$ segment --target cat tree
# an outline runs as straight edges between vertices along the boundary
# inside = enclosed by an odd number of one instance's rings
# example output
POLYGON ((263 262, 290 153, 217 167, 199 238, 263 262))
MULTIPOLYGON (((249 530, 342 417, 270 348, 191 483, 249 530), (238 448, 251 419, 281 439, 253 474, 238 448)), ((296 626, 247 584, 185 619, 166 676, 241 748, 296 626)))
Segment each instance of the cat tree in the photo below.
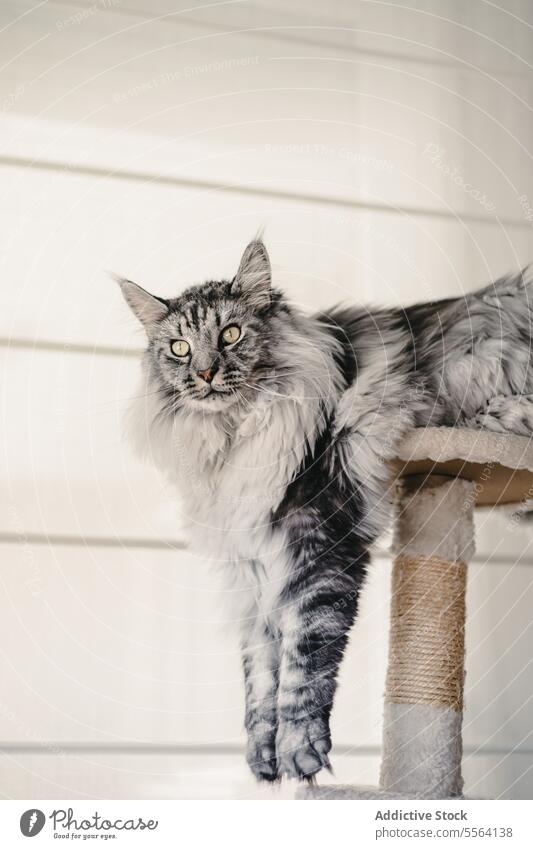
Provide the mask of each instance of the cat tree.
POLYGON ((474 551, 473 509, 476 505, 523 504, 533 497, 533 441, 527 437, 456 428, 429 428, 413 431, 402 441, 395 464, 397 475, 397 515, 394 533, 389 657, 385 691, 382 761, 379 788, 338 785, 310 785, 299 790, 299 799, 367 799, 462 798, 463 781, 461 776, 466 566, 474 551))

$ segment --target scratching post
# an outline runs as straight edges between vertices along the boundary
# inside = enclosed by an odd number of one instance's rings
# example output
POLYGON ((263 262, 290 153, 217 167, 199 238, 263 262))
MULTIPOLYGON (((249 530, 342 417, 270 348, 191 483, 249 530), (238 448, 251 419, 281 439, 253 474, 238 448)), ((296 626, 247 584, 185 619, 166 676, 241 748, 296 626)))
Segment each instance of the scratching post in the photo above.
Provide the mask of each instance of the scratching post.
POLYGON ((474 551, 473 512, 475 505, 522 504, 533 498, 533 440, 515 435, 456 428, 427 428, 411 431, 399 447, 398 458, 394 465, 398 480, 397 516, 394 530, 389 655, 385 693, 382 762, 379 788, 338 785, 309 786, 300 788, 296 796, 301 799, 377 799, 460 798, 464 789, 461 772, 464 657, 465 598, 467 564, 474 551))
POLYGON ((380 785, 386 792, 440 798, 460 795, 462 790, 461 765, 462 748, 461 735, 464 671, 464 640, 466 563, 473 553, 473 482, 436 476, 423 479, 417 476, 401 482, 394 544, 395 556, 392 577, 389 659, 385 694, 383 752, 380 785))

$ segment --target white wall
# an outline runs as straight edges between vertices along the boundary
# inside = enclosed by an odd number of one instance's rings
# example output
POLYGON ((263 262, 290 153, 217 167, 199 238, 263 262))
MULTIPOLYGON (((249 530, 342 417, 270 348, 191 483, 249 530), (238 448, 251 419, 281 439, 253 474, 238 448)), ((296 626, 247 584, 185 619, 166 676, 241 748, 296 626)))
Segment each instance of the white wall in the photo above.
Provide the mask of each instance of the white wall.
MULTIPOLYGON (((533 206, 531 61, 533 13, 526 0, 493 5, 430 0, 409 4, 336 0, 328 4, 262 2, 224 3, 191 10, 191 3, 51 0, 45 4, 17 0, 0 6, 0 217, 0 335, 2 370, 1 652, 0 737, 8 747, 56 740, 61 746, 160 743, 240 745, 242 717, 240 670, 235 642, 224 626, 213 577, 203 562, 181 549, 179 507, 154 472, 136 462, 122 438, 119 419, 136 387, 136 357, 143 338, 105 271, 116 269, 162 295, 172 295, 192 281, 233 274, 245 241, 263 226, 278 283, 309 310, 343 299, 402 304, 467 291, 532 259, 528 204, 533 206)), ((492 513, 480 515, 479 554, 470 574, 465 772, 472 795, 530 796, 533 790, 531 723, 531 533, 492 513)), ((376 560, 344 670, 335 717, 336 741, 361 759, 360 778, 377 769, 387 632, 388 563, 376 560)), ((0 791, 8 794, 14 754, 0 773, 0 791)))

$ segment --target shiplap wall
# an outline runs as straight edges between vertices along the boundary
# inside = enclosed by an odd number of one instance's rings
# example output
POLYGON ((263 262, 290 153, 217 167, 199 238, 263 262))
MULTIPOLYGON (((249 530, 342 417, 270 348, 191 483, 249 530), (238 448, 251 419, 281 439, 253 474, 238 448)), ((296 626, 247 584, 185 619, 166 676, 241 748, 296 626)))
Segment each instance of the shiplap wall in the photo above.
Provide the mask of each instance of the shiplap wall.
MULTIPOLYGON (((153 471, 137 462, 122 438, 121 417, 135 389, 142 335, 105 272, 113 268, 165 296, 203 278, 232 275, 246 241, 263 226, 278 283, 308 310, 346 299, 380 303, 403 303, 464 292, 531 260, 533 11, 529 2, 437 1, 393 2, 227 2, 195 8, 184 2, 15 2, 0 5, 0 308, 2 500, 0 523, 2 615, 0 619, 0 738, 7 744, 241 744, 242 696, 236 643, 224 623, 214 578, 205 563, 181 548, 179 504, 153 471)), ((479 515, 479 554, 470 574, 465 772, 472 795, 530 796, 533 789, 531 632, 533 533, 493 511, 479 515)), ((334 721, 337 743, 378 760, 388 612, 388 563, 376 560, 343 673, 334 721)))

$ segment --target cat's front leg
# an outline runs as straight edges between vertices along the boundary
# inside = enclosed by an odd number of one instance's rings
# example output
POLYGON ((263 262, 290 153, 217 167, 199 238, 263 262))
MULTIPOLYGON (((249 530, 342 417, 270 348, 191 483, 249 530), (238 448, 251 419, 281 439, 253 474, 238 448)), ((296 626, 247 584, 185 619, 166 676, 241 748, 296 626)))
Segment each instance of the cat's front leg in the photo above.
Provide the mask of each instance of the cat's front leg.
POLYGON ((278 723, 277 710, 277 702, 279 667, 279 645, 267 623, 259 619, 243 634, 242 647, 242 656, 245 685, 245 726, 247 733, 247 761, 255 777, 261 781, 275 781, 278 777, 276 749, 276 736, 278 723))
POLYGON ((310 778, 324 767, 330 768, 328 755, 331 745, 329 722, 335 690, 338 670, 346 645, 349 631, 356 613, 359 589, 362 579, 362 569, 346 560, 345 565, 321 575, 311 566, 307 578, 298 580, 298 591, 287 601, 282 617, 283 625, 282 648, 278 702, 278 729, 276 741, 279 775, 299 779, 310 778))

